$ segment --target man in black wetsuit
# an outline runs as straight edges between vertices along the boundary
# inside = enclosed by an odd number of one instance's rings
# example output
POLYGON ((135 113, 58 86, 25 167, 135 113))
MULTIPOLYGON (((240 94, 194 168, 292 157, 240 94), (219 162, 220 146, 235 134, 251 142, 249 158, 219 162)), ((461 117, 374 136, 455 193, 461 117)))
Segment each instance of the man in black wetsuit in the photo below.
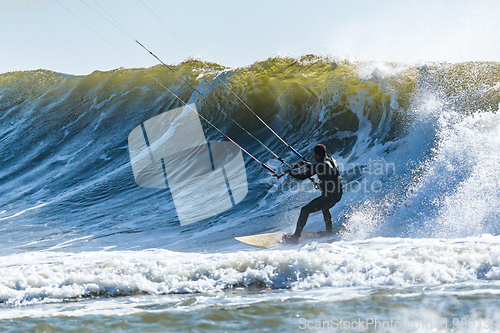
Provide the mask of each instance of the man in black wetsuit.
POLYGON ((293 242, 297 242, 307 221, 309 214, 321 210, 324 217, 326 228, 326 234, 332 233, 332 218, 329 209, 333 207, 341 198, 343 192, 342 181, 337 163, 334 159, 326 154, 326 146, 319 144, 314 147, 314 155, 316 162, 315 164, 300 162, 296 164, 293 170, 287 170, 286 173, 299 180, 303 180, 311 177, 317 173, 319 181, 319 189, 323 192, 321 196, 313 200, 301 209, 300 215, 297 224, 295 234, 285 236, 285 240, 293 242), (305 164, 306 170, 301 172, 295 169, 305 164))

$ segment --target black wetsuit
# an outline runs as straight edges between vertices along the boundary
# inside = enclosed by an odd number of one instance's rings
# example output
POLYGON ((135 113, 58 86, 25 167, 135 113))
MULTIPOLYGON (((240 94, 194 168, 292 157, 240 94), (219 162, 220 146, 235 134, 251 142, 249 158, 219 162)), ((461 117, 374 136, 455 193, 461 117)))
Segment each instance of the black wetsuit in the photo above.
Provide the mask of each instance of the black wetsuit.
POLYGON ((309 163, 305 163, 306 170, 302 171, 293 170, 290 175, 295 178, 301 180, 309 178, 316 174, 320 180, 319 187, 322 193, 321 196, 313 200, 301 209, 300 215, 297 224, 296 230, 294 234, 297 238, 300 237, 302 231, 307 221, 309 214, 321 210, 323 214, 326 226, 326 232, 332 232, 332 219, 329 210, 332 207, 341 199, 343 191, 342 181, 337 163, 333 158, 327 156, 313 164, 309 163))

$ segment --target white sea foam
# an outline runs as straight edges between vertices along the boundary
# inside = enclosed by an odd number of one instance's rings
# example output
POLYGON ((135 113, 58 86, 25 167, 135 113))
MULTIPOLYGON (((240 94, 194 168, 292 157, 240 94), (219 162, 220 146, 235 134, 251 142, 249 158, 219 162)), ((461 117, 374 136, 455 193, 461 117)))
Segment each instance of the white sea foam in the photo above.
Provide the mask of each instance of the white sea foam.
POLYGON ((139 251, 104 251, 73 253, 45 252, 33 252, 2 257, 0 275, 0 300, 9 305, 19 305, 43 302, 58 302, 66 299, 101 295, 114 296, 147 294, 152 295, 179 293, 213 293, 239 286, 250 286, 266 288, 285 288, 300 290, 328 287, 353 287, 433 285, 481 280, 498 280, 500 276, 500 236, 485 235, 481 237, 449 240, 441 239, 418 239, 378 238, 367 241, 340 242, 331 244, 311 243, 300 248, 207 254, 181 253, 158 249, 139 251))
MULTIPOLYGON (((48 203, 44 203, 37 205, 33 207, 25 209, 12 215, 11 215, 4 217, 0 218, 0 222, 1 221, 14 218, 23 214, 28 211, 33 210, 44 206, 48 203)), ((3 213, 7 212, 5 210, 1 212, 3 213)))

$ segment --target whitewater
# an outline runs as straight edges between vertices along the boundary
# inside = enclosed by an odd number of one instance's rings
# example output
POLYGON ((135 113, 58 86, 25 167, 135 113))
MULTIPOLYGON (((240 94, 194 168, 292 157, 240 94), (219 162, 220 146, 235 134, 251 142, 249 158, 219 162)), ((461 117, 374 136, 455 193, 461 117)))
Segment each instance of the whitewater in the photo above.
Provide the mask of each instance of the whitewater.
MULTIPOLYGON (((343 331, 401 332, 500 331, 498 296, 500 292, 500 116, 500 64, 492 62, 410 64, 342 61, 311 55, 298 58, 274 57, 238 69, 191 59, 172 66, 174 72, 162 66, 139 69, 121 69, 78 76, 40 70, 0 74, 0 330, 9 332, 30 331, 266 332, 343 331), (127 139, 133 128, 159 114, 183 105, 154 80, 152 76, 186 102, 195 103, 198 111, 256 157, 278 170, 284 168, 265 149, 189 87, 194 86, 290 164, 297 162, 296 156, 271 133, 220 83, 221 79, 285 140, 310 160, 312 148, 321 142, 338 162, 344 183, 343 199, 331 209, 334 225, 346 227, 338 242, 308 241, 272 249, 256 249, 237 242, 234 237, 266 232, 293 231, 301 207, 319 195, 310 182, 284 178, 277 180, 250 157, 244 156, 249 191, 244 200, 223 214, 181 227, 169 190, 138 187, 134 180, 127 139)), ((322 214, 311 214, 305 231, 324 230, 322 214)), ((208 124, 201 122, 207 141, 223 141, 223 137, 208 124)))

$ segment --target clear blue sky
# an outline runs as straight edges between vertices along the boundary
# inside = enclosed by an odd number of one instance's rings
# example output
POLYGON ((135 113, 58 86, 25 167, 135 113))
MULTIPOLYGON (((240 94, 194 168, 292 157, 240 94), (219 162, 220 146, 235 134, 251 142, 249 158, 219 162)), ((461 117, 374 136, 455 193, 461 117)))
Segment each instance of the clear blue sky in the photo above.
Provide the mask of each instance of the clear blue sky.
POLYGON ((0 7, 1 48, 0 57, 0 72, 43 68, 71 74, 86 74, 96 70, 107 70, 119 67, 155 66, 156 61, 132 40, 88 7, 85 3, 106 15, 98 5, 103 8, 131 34, 169 64, 177 63, 191 56, 233 67, 246 65, 278 55, 298 56, 311 53, 349 59, 392 61, 410 63, 426 61, 500 61, 500 1, 425 0, 397 1, 384 0, 308 1, 279 0, 255 1, 224 0, 218 1, 199 1, 189 0, 175 1, 143 0, 183 42, 179 41, 139 0, 122 1, 112 0, 59 0, 66 7, 111 43, 112 47, 76 18, 69 13, 54 0, 46 0, 45 11, 33 11, 33 3, 41 0, 23 0, 23 8, 12 9, 9 3, 6 9, 0 7))

